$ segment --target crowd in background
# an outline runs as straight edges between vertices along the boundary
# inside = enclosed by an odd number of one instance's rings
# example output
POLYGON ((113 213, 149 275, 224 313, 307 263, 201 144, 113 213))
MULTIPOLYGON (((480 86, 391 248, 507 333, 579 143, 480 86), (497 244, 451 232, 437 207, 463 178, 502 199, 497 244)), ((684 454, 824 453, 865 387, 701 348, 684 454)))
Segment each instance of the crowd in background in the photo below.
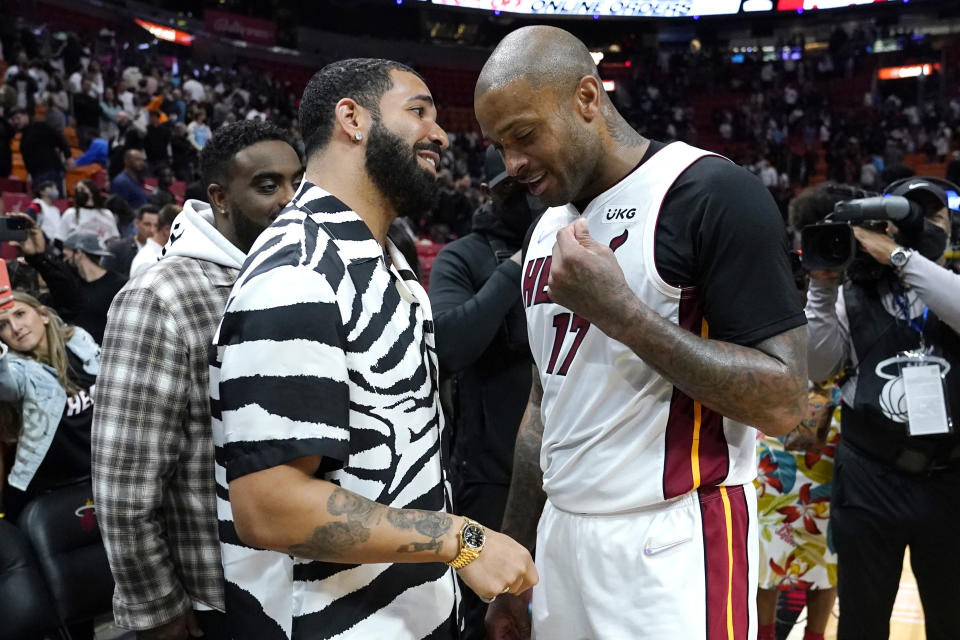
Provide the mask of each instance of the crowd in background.
MULTIPOLYGON (((875 39, 887 34, 859 26, 851 34, 839 27, 831 36, 828 50, 817 57, 780 56, 780 51, 803 51, 804 41, 801 35, 774 47, 777 59, 750 52, 734 63, 729 52, 719 47, 641 48, 630 53, 629 82, 619 82, 612 98, 640 134, 663 141, 679 140, 720 152, 755 172, 776 197, 783 212, 798 187, 807 186, 818 171, 835 182, 852 182, 873 190, 905 174, 904 156, 923 152, 930 162, 944 162, 955 145, 953 136, 960 123, 960 98, 906 100, 895 94, 882 95, 873 83, 853 97, 847 92, 832 96, 830 81, 857 77, 875 39), (694 112, 697 95, 709 90, 716 103, 707 114, 694 112)), ((111 181, 127 170, 135 179, 158 178, 169 167, 175 180, 193 185, 198 177, 198 154, 214 130, 226 123, 247 119, 265 119, 288 131, 301 153, 303 146, 297 120, 297 86, 243 63, 226 67, 162 56, 155 50, 128 46, 107 29, 94 37, 32 28, 19 21, 2 39, 7 65, 0 91, 0 176, 11 173, 10 142, 18 130, 8 117, 24 109, 44 122, 42 135, 34 133, 32 140, 49 151, 29 153, 42 178, 57 178, 57 155, 65 156, 65 169, 99 162, 111 181), (73 161, 61 132, 71 126, 83 155, 73 161), (127 150, 142 151, 145 166, 138 172, 124 160, 127 150)), ((476 131, 451 132, 451 150, 442 158, 442 205, 407 225, 415 235, 443 242, 469 232, 471 213, 482 201, 481 183, 484 144, 476 131)), ((906 36, 906 48, 924 52, 924 40, 906 36)), ((139 196, 132 196, 134 210, 143 204, 139 196)))
MULTIPOLYGON (((123 44, 107 30, 91 40, 75 34, 55 34, 22 26, 2 38, 6 67, 0 87, 0 179, 12 173, 15 136, 36 197, 26 211, 43 233, 18 247, 19 261, 10 261, 14 288, 30 291, 88 337, 100 342, 110 302, 127 278, 157 260, 185 199, 207 199, 200 176, 200 152, 221 126, 243 120, 266 120, 285 130, 302 159, 304 147, 297 120, 299 88, 250 66, 223 67, 186 60, 173 60, 123 44), (65 181, 67 171, 94 163, 103 166, 103 180, 84 179, 68 194, 65 181), (83 155, 73 159, 70 131, 83 155)), ((775 197, 786 220, 790 200, 815 177, 875 190, 914 171, 905 165, 908 154, 924 154, 927 163, 952 162, 946 172, 960 172, 955 133, 960 125, 960 99, 952 97, 908 101, 895 94, 881 95, 873 85, 853 100, 832 97, 823 83, 856 75, 876 34, 860 30, 848 35, 840 28, 831 39, 829 51, 818 59, 732 62, 722 50, 642 50, 631 55, 631 82, 619 83, 612 97, 630 123, 644 136, 666 142, 678 140, 722 152, 754 172, 775 197), (705 117, 694 108, 698 92, 721 89, 727 99, 705 117)), ((401 223, 411 240, 439 246, 471 233, 475 212, 491 203, 484 187, 486 145, 477 131, 450 131, 450 146, 439 165, 439 197, 433 209, 401 223)), ((16 434, 0 428, 0 437, 12 442, 16 434)))

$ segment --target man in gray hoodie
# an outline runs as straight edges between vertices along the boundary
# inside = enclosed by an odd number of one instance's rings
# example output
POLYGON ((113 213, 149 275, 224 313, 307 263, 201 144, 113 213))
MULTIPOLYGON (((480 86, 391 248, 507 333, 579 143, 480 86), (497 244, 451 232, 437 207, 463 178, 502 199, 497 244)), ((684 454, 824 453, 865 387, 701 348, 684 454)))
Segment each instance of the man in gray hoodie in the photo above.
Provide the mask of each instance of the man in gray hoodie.
POLYGON ((301 161, 282 130, 262 121, 244 121, 222 127, 202 151, 201 168, 210 204, 188 199, 175 222, 159 263, 130 280, 111 305, 104 339, 92 441, 94 495, 99 523, 116 585, 113 602, 115 619, 120 626, 138 631, 138 638, 173 639, 193 637, 226 638, 222 568, 220 563, 209 396, 208 349, 236 277, 253 242, 291 200, 303 173, 301 161))

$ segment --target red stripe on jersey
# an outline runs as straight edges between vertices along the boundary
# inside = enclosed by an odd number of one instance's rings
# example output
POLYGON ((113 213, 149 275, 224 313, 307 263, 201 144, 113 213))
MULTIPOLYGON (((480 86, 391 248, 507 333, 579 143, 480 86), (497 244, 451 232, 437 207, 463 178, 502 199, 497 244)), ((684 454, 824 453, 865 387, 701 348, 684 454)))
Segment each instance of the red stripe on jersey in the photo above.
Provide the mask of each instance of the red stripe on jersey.
POLYGON ((703 487, 698 491, 700 503, 703 533, 706 597, 706 640, 746 640, 749 626, 749 579, 748 542, 749 514, 743 485, 730 487, 703 487))
MULTIPOLYGON (((723 419, 721 415, 701 405, 675 387, 671 399, 665 434, 665 452, 663 486, 664 499, 674 498, 702 486, 713 486, 726 478, 729 470, 729 455, 723 428, 723 419)), ((706 337, 706 327, 700 303, 693 288, 683 288, 679 302, 678 323, 680 327, 706 337)))

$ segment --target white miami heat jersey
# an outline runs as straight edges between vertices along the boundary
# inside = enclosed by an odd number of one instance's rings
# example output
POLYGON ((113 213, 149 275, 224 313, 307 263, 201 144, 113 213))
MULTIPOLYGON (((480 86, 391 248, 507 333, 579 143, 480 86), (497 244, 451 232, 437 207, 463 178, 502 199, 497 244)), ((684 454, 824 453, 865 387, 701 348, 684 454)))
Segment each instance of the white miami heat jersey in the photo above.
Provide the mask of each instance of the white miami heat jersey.
MULTIPOLYGON (((756 475, 755 430, 721 416, 683 394, 629 349, 565 308, 551 302, 547 286, 556 232, 580 217, 574 206, 550 208, 536 225, 526 253, 522 281, 530 345, 543 384, 542 415, 544 430, 540 460, 545 492, 554 506, 569 512, 591 514, 618 513, 656 504, 703 486, 739 485, 751 482, 756 475)), ((704 337, 710 335, 695 290, 668 285, 658 274, 654 259, 656 224, 665 197, 673 182, 696 160, 712 154, 678 142, 664 147, 612 188, 596 197, 583 213, 592 237, 612 248, 631 288, 643 303, 668 320, 704 337)))

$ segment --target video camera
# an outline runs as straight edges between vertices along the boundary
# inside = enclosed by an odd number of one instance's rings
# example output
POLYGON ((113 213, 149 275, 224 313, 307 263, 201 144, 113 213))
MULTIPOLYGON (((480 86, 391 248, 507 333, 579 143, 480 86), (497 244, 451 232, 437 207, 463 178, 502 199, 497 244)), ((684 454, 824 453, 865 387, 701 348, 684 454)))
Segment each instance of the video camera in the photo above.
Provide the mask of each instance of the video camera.
MULTIPOLYGON (((952 212, 960 207, 960 188, 943 179, 927 177, 912 177, 892 183, 880 194, 845 186, 832 187, 827 191, 844 199, 836 202, 833 211, 822 222, 805 227, 801 232, 802 263, 805 270, 845 270, 852 280, 876 280, 881 278, 887 269, 860 249, 853 232, 853 225, 884 233, 891 221, 898 229, 898 241, 908 248, 918 249, 924 226, 925 217, 946 206, 952 212)), ((956 226, 958 216, 953 215, 952 225, 956 226)))

